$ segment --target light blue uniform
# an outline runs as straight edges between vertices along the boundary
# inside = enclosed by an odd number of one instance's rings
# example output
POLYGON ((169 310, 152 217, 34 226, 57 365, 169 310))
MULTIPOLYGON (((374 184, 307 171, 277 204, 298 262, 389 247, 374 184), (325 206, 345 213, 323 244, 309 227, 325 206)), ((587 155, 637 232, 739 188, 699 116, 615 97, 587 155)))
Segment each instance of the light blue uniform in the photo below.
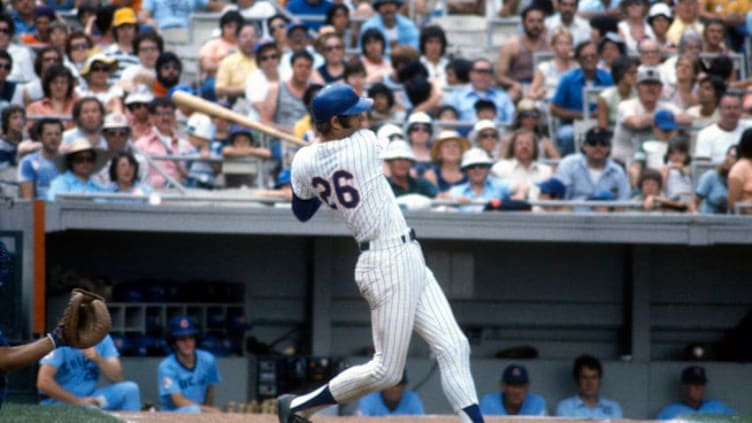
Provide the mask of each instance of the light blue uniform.
POLYGON ((665 406, 660 412, 656 418, 660 420, 665 420, 672 419, 678 416, 692 414, 710 414, 733 415, 738 413, 727 405, 719 401, 713 400, 709 400, 702 403, 699 408, 695 409, 684 403, 675 403, 665 406))
POLYGON ((357 414, 363 416, 384 416, 407 415, 421 415, 425 414, 423 404, 420 398, 416 392, 409 390, 405 390, 399 403, 394 410, 389 410, 383 400, 381 392, 376 392, 363 396, 358 402, 358 410, 357 414))
MULTIPOLYGON (((96 390, 100 372, 98 365, 93 361, 86 359, 81 350, 70 347, 61 347, 54 350, 40 360, 40 365, 49 365, 57 369, 54 380, 63 388, 78 397, 95 397, 100 401, 101 407, 106 410, 139 411, 141 407, 140 392, 137 384, 129 381, 116 383, 96 390)), ((108 335, 94 347, 99 355, 106 359, 120 356, 110 336, 108 335)), ((47 396, 41 391, 42 396, 41 405, 58 405, 63 403, 47 396)))
POLYGON ((574 396, 560 401, 556 410, 556 416, 565 417, 570 417, 596 419, 607 419, 622 418, 622 411, 620 405, 615 401, 600 397, 595 407, 591 408, 583 402, 579 395, 574 396))
MULTIPOLYGON (((481 400, 479 405, 482 413, 485 415, 509 415, 503 404, 504 392, 495 392, 484 395, 481 400)), ((546 404, 544 398, 537 394, 527 392, 523 401, 518 415, 541 416, 546 415, 546 404)))
POLYGON ((196 349, 196 358, 194 367, 190 369, 183 366, 173 353, 161 362, 158 369, 158 381, 161 404, 161 411, 192 412, 200 412, 199 406, 176 407, 169 395, 175 393, 180 393, 188 399, 198 404, 204 403, 208 386, 220 383, 222 379, 218 371, 214 356, 209 352, 196 349))

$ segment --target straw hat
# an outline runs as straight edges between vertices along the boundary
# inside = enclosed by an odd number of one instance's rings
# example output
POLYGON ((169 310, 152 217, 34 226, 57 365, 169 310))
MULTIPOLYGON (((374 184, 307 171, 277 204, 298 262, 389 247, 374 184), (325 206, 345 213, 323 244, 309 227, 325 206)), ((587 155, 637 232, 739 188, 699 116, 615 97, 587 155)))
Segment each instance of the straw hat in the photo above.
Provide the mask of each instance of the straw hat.
POLYGON ((95 160, 92 171, 92 175, 102 169, 107 163, 109 159, 105 150, 97 147, 93 147, 89 141, 85 139, 77 139, 70 144, 65 152, 57 157, 55 160, 55 165, 59 173, 64 173, 68 170, 67 165, 67 158, 74 154, 85 151, 92 151, 95 155, 95 160))
POLYGON ((457 132, 453 130, 442 130, 436 138, 433 143, 431 150, 431 157, 432 161, 437 162, 439 161, 439 153, 440 147, 444 142, 452 140, 457 140, 460 144, 462 154, 470 148, 470 143, 467 139, 463 137, 457 132))
POLYGON ((86 76, 90 73, 91 68, 95 62, 100 62, 104 64, 109 66, 113 71, 117 69, 118 65, 118 60, 112 57, 107 56, 102 53, 98 53, 88 58, 85 63, 80 73, 81 76, 86 76))

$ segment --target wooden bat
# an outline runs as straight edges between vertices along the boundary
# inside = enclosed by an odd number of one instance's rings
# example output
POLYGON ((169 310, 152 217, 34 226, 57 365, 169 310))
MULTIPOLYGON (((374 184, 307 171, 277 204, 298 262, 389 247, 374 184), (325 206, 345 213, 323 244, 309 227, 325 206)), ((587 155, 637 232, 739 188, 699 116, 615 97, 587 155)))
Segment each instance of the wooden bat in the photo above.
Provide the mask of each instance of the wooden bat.
POLYGON ((176 91, 172 96, 172 100, 176 105, 183 106, 202 113, 219 118, 256 130, 274 138, 299 146, 307 145, 305 142, 289 134, 285 133, 252 120, 247 117, 221 106, 201 98, 182 91, 176 91))

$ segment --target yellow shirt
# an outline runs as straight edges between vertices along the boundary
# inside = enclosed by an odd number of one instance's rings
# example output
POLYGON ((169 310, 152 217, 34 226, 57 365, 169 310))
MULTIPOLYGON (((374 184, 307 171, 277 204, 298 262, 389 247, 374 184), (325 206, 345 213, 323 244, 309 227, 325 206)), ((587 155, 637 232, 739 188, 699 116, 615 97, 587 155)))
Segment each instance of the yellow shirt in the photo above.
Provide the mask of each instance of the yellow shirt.
POLYGON ((666 36, 668 40, 672 42, 676 45, 678 45, 679 41, 684 32, 689 29, 693 29, 698 34, 702 36, 704 28, 704 25, 697 20, 689 24, 684 23, 680 18, 676 18, 669 29, 666 36))
POLYGON ((224 58, 219 66, 216 77, 215 88, 225 88, 229 87, 240 88, 245 88, 247 76, 257 69, 255 58, 251 56, 247 56, 239 51, 237 51, 224 58))
POLYGON ((752 10, 752 2, 749 0, 700 0, 699 2, 702 9, 708 12, 719 16, 731 13, 738 13, 745 14, 752 10))

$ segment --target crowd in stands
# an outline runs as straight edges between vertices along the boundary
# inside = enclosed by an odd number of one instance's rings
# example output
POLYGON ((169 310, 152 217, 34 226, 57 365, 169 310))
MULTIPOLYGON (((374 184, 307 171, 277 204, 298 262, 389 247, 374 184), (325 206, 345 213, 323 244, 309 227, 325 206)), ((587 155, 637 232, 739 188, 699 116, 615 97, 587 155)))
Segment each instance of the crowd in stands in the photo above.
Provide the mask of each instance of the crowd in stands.
POLYGON ((440 2, 391 0, 181 1, 150 0, 131 4, 13 0, 0 16, 0 189, 6 195, 53 200, 68 193, 118 193, 145 196, 172 188, 208 191, 243 187, 258 188, 254 194, 290 198, 289 166, 297 147, 174 104, 169 97, 178 90, 193 93, 309 143, 318 140, 309 107, 314 96, 326 84, 345 82, 375 102, 362 124, 378 133, 384 145, 385 174, 404 208, 424 208, 447 203, 452 210, 620 211, 639 210, 724 214, 752 200, 752 93, 746 71, 752 13, 735 2, 622 0, 606 7, 603 2, 584 0, 486 2, 440 2), (462 51, 449 53, 452 41, 435 16, 448 12, 520 17, 520 31, 481 57, 462 57, 462 51), (190 37, 193 12, 216 12, 215 36, 203 40, 190 37))

